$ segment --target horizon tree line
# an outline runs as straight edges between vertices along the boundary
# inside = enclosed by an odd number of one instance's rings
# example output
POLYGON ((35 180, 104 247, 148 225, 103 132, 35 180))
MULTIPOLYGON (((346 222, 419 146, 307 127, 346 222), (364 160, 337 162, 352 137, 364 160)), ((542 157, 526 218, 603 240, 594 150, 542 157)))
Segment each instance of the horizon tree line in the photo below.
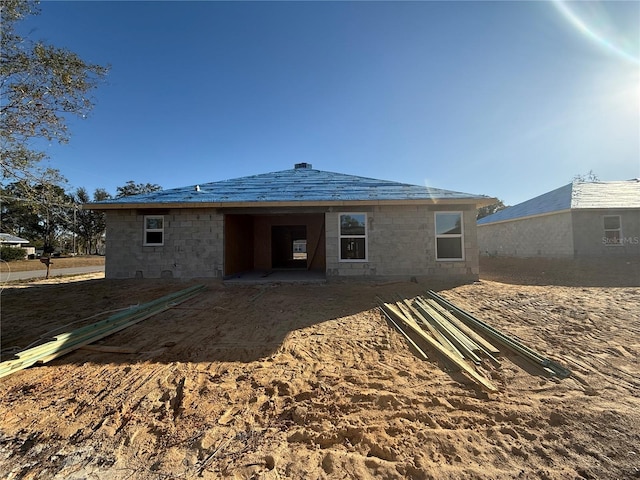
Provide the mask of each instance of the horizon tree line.
POLYGON ((41 248, 45 254, 51 254, 57 249, 69 252, 87 254, 100 254, 106 228, 106 217, 104 213, 81 208, 82 204, 161 190, 161 185, 146 183, 136 183, 131 180, 116 188, 116 194, 112 195, 103 188, 96 188, 92 196, 83 186, 70 191, 65 191, 66 180, 57 170, 49 169, 41 180, 22 179, 0 186, 0 232, 7 233, 27 239, 37 248, 41 248))

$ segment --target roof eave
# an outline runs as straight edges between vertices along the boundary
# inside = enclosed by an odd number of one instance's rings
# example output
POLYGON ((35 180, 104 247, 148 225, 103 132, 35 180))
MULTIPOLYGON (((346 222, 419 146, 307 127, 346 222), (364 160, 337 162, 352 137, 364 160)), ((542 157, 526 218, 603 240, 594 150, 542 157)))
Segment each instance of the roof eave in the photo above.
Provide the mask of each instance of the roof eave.
POLYGON ((478 208, 496 203, 498 199, 489 197, 472 197, 470 198, 457 198, 447 199, 443 198, 395 200, 335 200, 313 201, 281 201, 253 202, 249 201, 241 202, 174 202, 160 203, 156 202, 144 203, 111 203, 107 204, 91 203, 84 204, 81 208, 85 210, 127 210, 134 209, 209 208, 280 207, 314 207, 359 206, 404 205, 436 205, 440 204, 451 205, 464 205, 474 204, 478 208))
POLYGON ((548 216, 570 212, 576 209, 568 208, 570 209, 555 210, 553 211, 536 214, 517 217, 499 220, 484 222, 486 223, 478 223, 477 226, 479 227, 499 224, 518 221, 523 220, 548 216))

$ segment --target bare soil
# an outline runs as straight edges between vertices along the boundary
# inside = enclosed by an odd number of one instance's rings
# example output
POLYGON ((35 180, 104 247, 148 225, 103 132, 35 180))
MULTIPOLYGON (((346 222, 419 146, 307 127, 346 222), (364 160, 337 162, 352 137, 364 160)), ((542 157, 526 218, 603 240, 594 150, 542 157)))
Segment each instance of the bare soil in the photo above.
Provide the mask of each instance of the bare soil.
MULTIPOLYGON (((611 262, 607 271, 570 261, 560 270, 541 269, 541 262, 483 258, 481 282, 459 286, 409 283, 330 283, 323 285, 228 286, 207 280, 205 294, 100 341, 101 346, 118 346, 133 354, 79 350, 51 362, 0 379, 0 470, 5 479, 172 479, 193 478, 280 479, 640 479, 640 277, 631 263, 611 262), (430 361, 422 361, 376 309, 376 298, 412 297, 434 288, 449 300, 572 370, 572 376, 563 380, 547 377, 514 354, 504 353, 491 381, 501 387, 498 394, 484 393, 459 372, 449 371, 434 352, 427 349, 430 361)), ((6 286, 2 292, 2 349, 23 348, 58 327, 65 330, 105 317, 97 314, 148 301, 200 282, 171 280, 110 280, 87 276, 6 286)))

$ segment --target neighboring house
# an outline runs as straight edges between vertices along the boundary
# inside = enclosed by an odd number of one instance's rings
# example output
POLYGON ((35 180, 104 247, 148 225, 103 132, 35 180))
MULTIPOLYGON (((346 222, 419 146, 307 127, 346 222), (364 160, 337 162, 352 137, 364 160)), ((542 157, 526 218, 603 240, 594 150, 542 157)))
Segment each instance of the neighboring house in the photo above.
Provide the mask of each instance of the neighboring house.
POLYGON ((640 178, 626 181, 591 182, 576 181, 552 191, 478 220, 478 244, 482 254, 522 257, 567 257, 626 256, 637 259, 640 255, 640 178))
POLYGON ((87 204, 84 208, 106 211, 107 220, 106 247, 106 278, 151 277, 229 277, 252 271, 269 271, 275 269, 301 269, 319 272, 329 277, 397 277, 456 276, 472 279, 479 276, 479 264, 476 236, 476 208, 496 202, 489 197, 316 170, 310 164, 302 163, 288 170, 162 191, 87 204))
POLYGON ((29 255, 35 254, 35 247, 31 247, 27 246, 30 242, 27 240, 10 234, 4 233, 0 233, 0 245, 18 248, 23 248, 25 251, 25 258, 29 255))

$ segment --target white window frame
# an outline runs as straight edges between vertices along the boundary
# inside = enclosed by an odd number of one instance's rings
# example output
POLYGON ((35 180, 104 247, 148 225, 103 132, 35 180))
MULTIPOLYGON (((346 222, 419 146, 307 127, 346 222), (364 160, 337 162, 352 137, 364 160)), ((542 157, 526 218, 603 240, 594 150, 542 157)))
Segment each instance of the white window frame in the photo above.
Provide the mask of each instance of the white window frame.
POLYGON ((464 211, 438 211, 434 213, 434 244, 436 261, 441 262, 456 262, 465 261, 465 252, 464 229, 464 211), (437 223, 437 216, 444 214, 456 214, 460 215, 461 224, 460 227, 460 234, 438 234, 437 223), (449 239, 454 238, 459 238, 461 246, 461 258, 439 258, 438 253, 438 239, 443 238, 449 239))
POLYGON ((610 247, 618 247, 623 245, 622 226, 622 222, 621 215, 603 215, 603 230, 605 242, 605 246, 610 247), (614 229, 606 228, 606 218, 617 217, 618 219, 618 228, 614 229), (608 242, 607 232, 615 232, 618 231, 618 242, 608 242))
POLYGON ((366 212, 340 212, 338 215, 338 258, 339 262, 358 263, 368 262, 368 255, 369 251, 368 244, 368 216, 366 212), (365 252, 365 258, 361 259, 342 259, 342 240, 347 238, 364 238, 365 252), (347 235, 342 235, 341 224, 341 217, 348 215, 352 216, 359 215, 364 215, 364 223, 365 231, 364 235, 355 235, 351 234, 347 235))
POLYGON ((143 246, 163 246, 165 237, 164 232, 164 227, 165 223, 164 219, 164 215, 145 215, 144 218, 143 241, 143 246), (162 234, 162 241, 159 243, 151 243, 147 242, 147 233, 156 233, 159 232, 162 234), (147 223, 148 219, 162 219, 162 228, 148 228, 147 223))

